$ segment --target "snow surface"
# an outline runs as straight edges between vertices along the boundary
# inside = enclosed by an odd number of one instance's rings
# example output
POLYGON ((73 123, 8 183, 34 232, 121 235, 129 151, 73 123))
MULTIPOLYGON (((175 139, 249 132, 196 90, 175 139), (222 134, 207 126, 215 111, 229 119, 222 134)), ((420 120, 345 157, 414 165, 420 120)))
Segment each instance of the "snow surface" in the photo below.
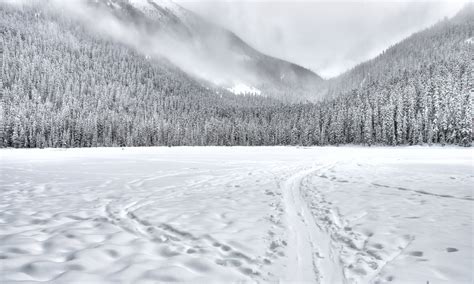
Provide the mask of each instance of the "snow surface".
POLYGON ((464 148, 418 147, 390 148, 334 147, 312 148, 278 147, 179 147, 175 148, 141 148, 1 150, 0 247, 0 283, 51 281, 55 283, 149 283, 176 281, 208 283, 287 281, 331 283, 473 283, 473 150, 464 148))
POLYGON ((237 83, 239 84, 236 84, 232 87, 231 88, 227 88, 227 90, 237 95, 248 95, 246 94, 253 95, 261 95, 261 91, 258 89, 254 87, 252 87, 242 83, 237 83))

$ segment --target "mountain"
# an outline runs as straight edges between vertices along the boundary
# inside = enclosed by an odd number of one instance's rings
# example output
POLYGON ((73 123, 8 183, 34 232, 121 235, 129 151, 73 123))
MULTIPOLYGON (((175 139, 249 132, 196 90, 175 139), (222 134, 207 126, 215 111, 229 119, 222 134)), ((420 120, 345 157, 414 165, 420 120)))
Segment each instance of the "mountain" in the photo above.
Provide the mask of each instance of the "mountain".
MULTIPOLYGON (((311 98, 308 94, 313 93, 323 80, 317 75, 308 69, 286 61, 266 55, 251 47, 235 34, 207 21, 196 14, 168 0, 95 0, 91 2, 104 11, 108 11, 125 23, 132 23, 141 30, 146 30, 146 37, 171 39, 173 46, 179 45, 181 50, 194 66, 190 68, 187 61, 183 62, 182 58, 175 59, 175 50, 162 52, 164 57, 171 58, 170 61, 185 71, 197 77, 224 87, 232 91, 243 85, 249 90, 289 101, 296 101, 311 98)), ((149 45, 151 49, 160 49, 163 42, 149 45)))
POLYGON ((430 27, 414 34, 391 47, 375 58, 359 65, 336 78, 326 81, 320 90, 325 98, 321 105, 336 113, 328 116, 329 127, 335 133, 331 143, 377 143, 393 145, 434 143, 470 145, 472 140, 472 98, 474 66, 473 62, 474 4, 467 5, 451 19, 445 19, 430 27))
POLYGON ((449 61, 460 61, 468 64, 472 59, 472 45, 469 45, 469 40, 473 38, 474 14, 474 4, 468 3, 452 19, 444 19, 433 26, 413 34, 400 42, 388 48, 379 55, 372 59, 362 63, 349 70, 337 77, 326 81, 320 85, 318 92, 320 97, 331 97, 349 93, 353 90, 360 89, 376 82, 378 84, 389 84, 392 79, 401 77, 406 73, 422 72, 435 62, 440 61, 444 62, 449 61))
MULTIPOLYGON (((468 6, 456 16, 417 33, 388 49, 381 55, 356 67, 337 78, 320 83, 326 97, 315 103, 290 104, 268 96, 238 96, 197 76, 194 69, 217 68, 218 59, 205 66, 207 59, 193 62, 199 50, 188 48, 184 39, 196 38, 196 47, 207 42, 198 37, 190 16, 184 18, 192 22, 177 21, 167 9, 155 11, 155 18, 143 17, 148 10, 131 5, 137 3, 97 0, 90 0, 86 8, 66 5, 50 7, 40 0, 34 5, 17 6, 0 2, 0 104, 0 147, 68 147, 190 145, 337 145, 342 144, 389 145, 446 144, 470 146, 472 141, 472 48, 474 25, 473 6, 468 6)), ((256 92, 254 86, 241 84, 233 87, 234 92, 247 89, 256 92)), ((57 0, 60 4, 77 2, 57 0)), ((246 54, 254 55, 249 48, 246 54)))

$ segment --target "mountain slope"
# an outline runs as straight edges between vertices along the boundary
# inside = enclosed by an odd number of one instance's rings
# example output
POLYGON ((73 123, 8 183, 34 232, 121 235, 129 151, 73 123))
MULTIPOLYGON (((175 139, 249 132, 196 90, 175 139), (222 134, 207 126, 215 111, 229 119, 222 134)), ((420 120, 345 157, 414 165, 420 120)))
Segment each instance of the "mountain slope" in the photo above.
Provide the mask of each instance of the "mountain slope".
POLYGON ((444 19, 433 26, 416 33, 387 49, 383 53, 376 57, 360 64, 337 77, 326 81, 320 87, 319 92, 319 96, 323 97, 330 96, 337 96, 369 85, 373 83, 383 84, 387 84, 394 78, 400 77, 409 72, 421 72, 434 62, 439 61, 461 61, 467 63, 472 60, 472 46, 468 45, 468 40, 474 36, 473 32, 474 20, 474 4, 467 4, 456 16, 451 19, 444 19))
POLYGON ((392 145, 433 143, 470 145, 472 140, 472 98, 474 66, 472 57, 473 47, 471 41, 474 31, 474 4, 468 4, 453 19, 446 19, 431 27, 416 33, 385 51, 383 54, 358 66, 335 79, 325 82, 326 92, 324 105, 338 113, 328 116, 334 136, 331 140, 346 144, 350 141, 388 144, 392 145))
MULTIPOLYGON (((474 26, 470 11, 466 10, 456 17, 417 34, 396 46, 377 59, 368 62, 347 73, 339 86, 332 86, 335 97, 329 97, 317 103, 285 104, 265 96, 235 96, 221 88, 213 88, 185 72, 166 58, 148 54, 157 39, 142 37, 114 37, 104 19, 92 14, 95 30, 61 10, 53 10, 41 5, 18 8, 0 3, 0 89, 1 93, 0 124, 0 147, 69 147, 187 145, 321 145, 348 144, 383 145, 450 144, 469 146, 472 140, 472 33, 474 26)), ((133 32, 155 33, 160 27, 147 18, 136 17, 142 29, 132 28, 133 32)), ((130 14, 120 10, 116 13, 128 21, 137 10, 132 8, 130 14)), ((106 5, 102 9, 111 9, 108 2, 93 1, 97 5, 106 5)), ((126 35, 127 27, 120 26, 121 36, 126 35)))
MULTIPOLYGON (((235 85, 247 85, 260 90, 266 95, 292 101, 296 101, 308 98, 308 94, 314 91, 323 80, 311 71, 298 65, 263 54, 250 46, 233 33, 209 22, 192 12, 170 1, 164 0, 96 0, 92 2, 105 9, 101 10, 112 12, 115 16, 127 23, 132 23, 141 28, 145 27, 147 37, 164 37, 171 38, 174 45, 179 45, 192 63, 194 67, 190 68, 188 62, 184 62, 181 58, 173 60, 175 50, 162 52, 163 56, 170 58, 172 62, 187 72, 198 77, 229 88, 235 85)), ((150 44, 151 49, 159 49, 160 43, 150 44)))

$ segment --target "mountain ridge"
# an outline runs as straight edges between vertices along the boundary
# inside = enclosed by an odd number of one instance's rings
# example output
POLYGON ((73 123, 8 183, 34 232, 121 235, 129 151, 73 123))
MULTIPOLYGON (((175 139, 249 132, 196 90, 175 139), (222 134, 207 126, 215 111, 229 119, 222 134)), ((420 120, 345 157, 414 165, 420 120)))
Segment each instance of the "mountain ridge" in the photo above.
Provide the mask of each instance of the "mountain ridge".
MULTIPOLYGON (((438 42, 441 35, 439 32, 444 32, 445 24, 453 28, 461 25, 474 26, 474 3, 467 3, 459 12, 452 17, 443 19, 433 25, 420 30, 410 35, 389 47, 376 56, 361 63, 360 63, 339 75, 333 78, 327 79, 320 87, 318 97, 335 97, 378 81, 384 80, 383 77, 394 77, 399 76, 404 70, 419 69, 428 64, 428 60, 438 57, 442 57, 445 55, 434 52, 425 56, 425 52, 434 50, 436 47, 433 43, 444 45, 449 44, 446 42, 438 42), (425 49, 416 48, 412 48, 413 45, 420 45, 425 41, 425 49)), ((473 36, 472 31, 470 35, 466 31, 466 39, 473 36)))
MULTIPOLYGON (((241 83, 261 89, 267 95, 286 100, 294 100, 283 93, 292 91, 294 97, 298 94, 304 94, 297 100, 308 99, 307 94, 314 90, 323 80, 320 76, 308 69, 291 62, 264 54, 248 44, 233 32, 225 29, 210 22, 193 12, 171 1, 158 0, 93 0, 93 3, 99 3, 112 9, 114 14, 141 25, 146 25, 148 30, 155 30, 164 31, 183 42, 185 46, 190 46, 197 57, 207 58, 206 66, 216 60, 216 65, 231 67, 227 69, 228 77, 221 79, 223 87, 232 87, 232 85, 241 83)), ((203 78, 212 82, 212 78, 203 78)))

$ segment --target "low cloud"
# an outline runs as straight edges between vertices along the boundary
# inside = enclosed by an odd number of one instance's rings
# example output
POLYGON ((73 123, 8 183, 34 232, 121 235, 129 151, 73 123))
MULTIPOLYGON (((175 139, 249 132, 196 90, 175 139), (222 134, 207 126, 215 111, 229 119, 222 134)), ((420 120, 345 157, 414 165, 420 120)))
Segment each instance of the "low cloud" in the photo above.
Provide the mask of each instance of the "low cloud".
MULTIPOLYGON (((385 49, 420 29, 430 26, 444 17, 451 17, 464 5, 463 1, 439 2, 417 2, 409 1, 395 2, 339 1, 331 2, 309 1, 296 2, 292 1, 200 1, 178 0, 180 5, 201 15, 204 19, 229 29, 234 32, 252 46, 267 54, 290 61, 311 69, 325 78, 333 77, 366 60, 374 57, 385 49)), ((164 57, 184 71, 195 76, 219 85, 232 85, 238 83, 256 84, 256 75, 243 68, 241 62, 246 60, 246 56, 238 51, 228 52, 233 48, 227 38, 218 32, 209 33, 201 30, 201 35, 209 35, 204 43, 190 38, 181 37, 165 32, 151 31, 138 25, 134 25, 119 19, 107 10, 96 9, 86 3, 94 0, 0 0, 4 2, 19 6, 36 2, 40 4, 49 3, 86 25, 90 30, 109 37, 130 47, 147 56, 159 58, 164 57), (246 82, 235 82, 239 80, 246 82)))
POLYGON ((200 1, 178 0, 180 4, 196 12, 206 18, 230 29, 256 48, 268 54, 288 60, 314 70, 324 77, 333 77, 368 59, 372 58, 390 46, 413 33, 431 25, 443 18, 452 16, 463 6, 465 1, 359 1, 266 1, 262 0, 232 1, 200 1))
MULTIPOLYGON (((55 9, 64 15, 81 23, 92 32, 131 47, 143 55, 155 59, 166 59, 185 72, 199 78, 213 83, 217 85, 230 86, 240 83, 253 83, 255 76, 243 68, 239 62, 246 59, 244 55, 237 52, 230 52, 231 44, 226 36, 217 29, 212 31, 200 30, 201 35, 210 34, 205 40, 198 40, 182 31, 182 33, 167 28, 158 28, 159 22, 148 26, 135 23, 129 19, 123 19, 123 13, 120 17, 113 13, 111 9, 106 6, 99 7, 94 5, 94 1, 84 0, 0 0, 1 1, 9 1, 18 6, 29 4, 35 4, 43 7, 47 6, 51 9, 55 9)), ((213 28, 204 24, 196 27, 200 29, 213 28)), ((107 1, 95 0, 96 3, 107 3, 107 1)), ((139 22, 145 19, 135 19, 139 22)))

